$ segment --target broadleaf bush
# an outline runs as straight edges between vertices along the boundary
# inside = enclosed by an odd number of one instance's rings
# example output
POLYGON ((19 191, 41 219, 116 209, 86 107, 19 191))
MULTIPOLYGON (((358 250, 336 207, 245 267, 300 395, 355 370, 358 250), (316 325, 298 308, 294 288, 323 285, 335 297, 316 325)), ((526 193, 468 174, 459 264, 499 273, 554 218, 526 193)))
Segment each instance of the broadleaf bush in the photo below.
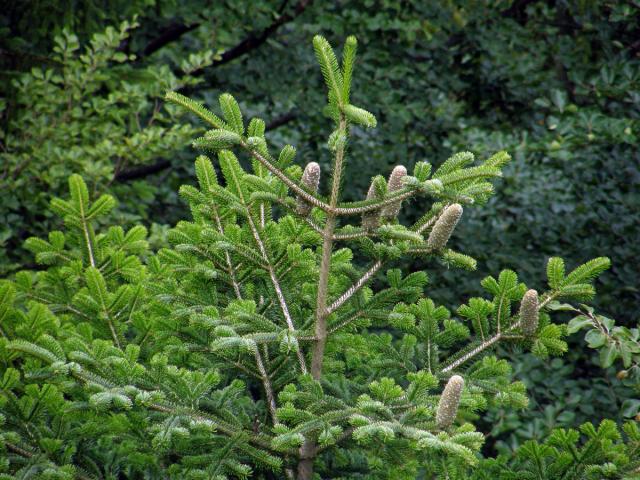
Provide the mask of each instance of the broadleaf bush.
POLYGON ((28 235, 44 235, 52 226, 52 217, 46 205, 50 196, 64 193, 67 178, 72 172, 81 173, 92 193, 113 192, 126 199, 135 197, 136 201, 126 201, 120 205, 120 221, 131 224, 147 217, 153 209, 153 200, 162 189, 150 182, 136 180, 136 171, 156 162, 160 157, 169 162, 197 131, 193 126, 177 123, 175 114, 162 108, 162 95, 167 88, 179 88, 197 83, 188 71, 175 73, 165 65, 152 65, 139 70, 131 65, 136 55, 123 53, 118 47, 128 40, 131 30, 139 25, 135 21, 122 23, 118 28, 109 27, 103 32, 97 33, 83 46, 75 34, 65 30, 55 37, 51 63, 17 75, 10 83, 8 98, 0 100, 0 111, 7 125, 0 133, 1 151, 0 187, 3 193, 0 209, 0 272, 13 272, 28 261, 21 244, 28 235))

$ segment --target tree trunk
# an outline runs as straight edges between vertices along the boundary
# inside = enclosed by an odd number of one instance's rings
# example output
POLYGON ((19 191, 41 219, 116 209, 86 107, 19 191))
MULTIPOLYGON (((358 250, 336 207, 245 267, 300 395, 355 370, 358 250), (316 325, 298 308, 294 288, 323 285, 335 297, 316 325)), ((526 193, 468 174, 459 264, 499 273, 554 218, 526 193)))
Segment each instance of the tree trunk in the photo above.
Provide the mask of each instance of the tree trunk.
POLYGON ((311 480, 313 477, 313 468, 314 458, 303 458, 298 462, 297 475, 296 480, 311 480))

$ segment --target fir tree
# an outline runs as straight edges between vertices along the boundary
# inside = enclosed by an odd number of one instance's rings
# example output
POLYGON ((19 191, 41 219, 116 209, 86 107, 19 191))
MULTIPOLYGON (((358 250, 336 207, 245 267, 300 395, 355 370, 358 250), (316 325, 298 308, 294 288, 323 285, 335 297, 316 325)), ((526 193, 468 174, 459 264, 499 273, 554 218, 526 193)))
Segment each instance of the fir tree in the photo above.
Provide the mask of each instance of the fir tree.
POLYGON ((481 282, 489 298, 472 298, 453 313, 426 296, 427 272, 403 273, 392 265, 401 258, 416 257, 430 264, 474 270, 475 260, 446 246, 465 208, 484 203, 509 156, 503 151, 477 164, 469 152, 454 155, 433 172, 428 162, 418 162, 410 176, 404 166, 396 166, 386 182, 378 175, 363 201, 347 202, 340 197, 347 170, 352 129, 376 127, 374 115, 352 104, 351 83, 357 45, 354 37, 348 37, 340 63, 326 40, 316 36, 313 44, 328 90, 327 114, 334 125, 327 144, 332 157, 329 180, 322 185, 319 164, 297 165, 291 145, 272 156, 260 118, 246 123, 236 100, 229 93, 220 96, 221 117, 179 93, 169 92, 166 99, 189 110, 212 128, 193 145, 216 155, 219 171, 204 154, 194 163, 198 186, 184 185, 179 192, 190 206, 192 219, 178 224, 169 234, 170 247, 150 254, 144 228, 99 227, 116 202, 107 194, 92 202, 80 176, 70 177, 70 200, 54 199, 52 209, 65 220, 66 230, 51 232, 48 239, 29 239, 27 245, 44 268, 37 273, 23 272, 0 285, 0 357, 3 367, 0 444, 6 453, 0 466, 9 478, 105 478, 109 477, 213 479, 236 478, 323 478, 414 479, 420 475, 465 479, 477 464, 484 436, 472 426, 473 414, 492 404, 522 408, 528 404, 523 383, 513 380, 508 362, 495 356, 497 344, 516 343, 544 357, 565 352, 564 327, 550 322, 549 306, 558 299, 586 301, 594 294, 592 280, 610 264, 604 257, 583 265, 566 276, 555 258, 548 263, 549 289, 539 296, 508 269, 481 282), (413 226, 399 223, 400 210, 417 198, 433 203, 413 226))

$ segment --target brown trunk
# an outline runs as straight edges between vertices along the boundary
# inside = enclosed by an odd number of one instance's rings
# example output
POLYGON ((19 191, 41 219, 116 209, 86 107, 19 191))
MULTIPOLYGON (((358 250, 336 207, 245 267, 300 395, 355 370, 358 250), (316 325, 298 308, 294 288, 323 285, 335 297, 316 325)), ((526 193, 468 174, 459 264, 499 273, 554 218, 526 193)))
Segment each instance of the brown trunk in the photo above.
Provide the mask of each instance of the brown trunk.
POLYGON ((314 459, 301 459, 299 463, 298 462, 297 475, 296 480, 311 480, 313 477, 313 467, 314 459))

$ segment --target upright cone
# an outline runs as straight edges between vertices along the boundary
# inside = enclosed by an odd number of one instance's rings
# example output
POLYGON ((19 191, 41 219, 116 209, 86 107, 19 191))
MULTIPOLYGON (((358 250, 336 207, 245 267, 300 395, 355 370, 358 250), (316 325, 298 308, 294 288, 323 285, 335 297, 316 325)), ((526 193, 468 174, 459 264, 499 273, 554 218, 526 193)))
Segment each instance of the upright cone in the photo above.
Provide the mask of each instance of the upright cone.
POLYGON ((449 380, 440 398, 436 415, 436 424, 439 429, 445 429, 452 425, 457 415, 461 396, 464 385, 464 381, 462 377, 458 375, 454 375, 449 380))
MULTIPOLYGON (((318 190, 320 177, 320 167, 318 163, 314 162, 310 162, 305 168, 302 177, 301 182, 309 193, 316 194, 318 190)), ((313 206, 300 196, 297 196, 297 202, 296 211, 299 215, 308 216, 313 206)))
MULTIPOLYGON (((380 223, 380 210, 373 210, 375 211, 366 212, 362 217, 362 226, 364 230, 371 231, 377 229, 380 223)), ((366 200, 374 200, 378 198, 376 191, 375 180, 373 180, 369 188, 366 198, 366 200)))
MULTIPOLYGON (((405 167, 401 165, 397 165, 393 170, 389 177, 387 187, 387 193, 390 194, 398 190, 402 189, 403 185, 402 179, 407 175, 407 171, 405 167)), ((398 215, 401 207, 402 201, 398 201, 389 204, 381 209, 381 215, 385 221, 389 221, 395 219, 398 215)))
POLYGON ((520 308, 520 323, 523 334, 527 337, 531 337, 535 335, 538 327, 539 319, 539 307, 538 294, 536 290, 531 289, 526 292, 521 301, 520 308))
POLYGON ((445 247, 457 224, 463 212, 463 207, 459 204, 452 204, 443 211, 434 226, 428 238, 427 243, 428 248, 435 250, 439 250, 445 247))

